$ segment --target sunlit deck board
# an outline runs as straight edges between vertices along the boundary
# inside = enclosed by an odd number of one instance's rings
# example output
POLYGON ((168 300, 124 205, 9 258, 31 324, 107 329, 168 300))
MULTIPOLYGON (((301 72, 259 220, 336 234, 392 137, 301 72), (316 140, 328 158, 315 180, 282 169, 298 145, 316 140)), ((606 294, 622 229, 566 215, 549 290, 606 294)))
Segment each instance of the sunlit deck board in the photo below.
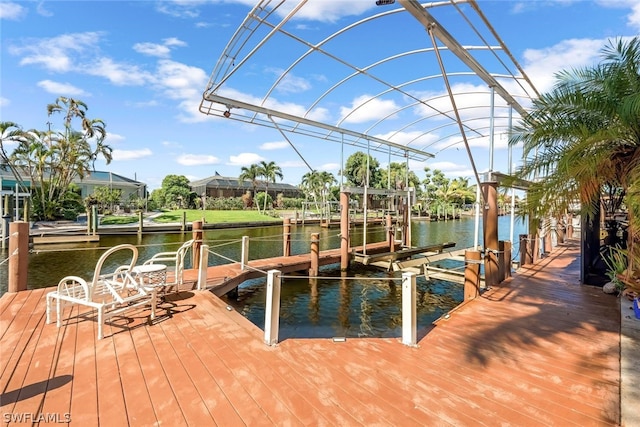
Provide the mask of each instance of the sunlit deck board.
POLYGON ((327 339, 287 339, 272 348, 262 343, 264 333, 210 292, 184 291, 163 302, 152 325, 146 324, 147 309, 132 312, 129 319, 117 318, 98 342, 94 320, 87 316, 65 321, 62 328, 44 324, 44 290, 26 291, 0 299, 0 321, 6 331, 0 341, 2 356, 2 414, 17 412, 70 414, 74 425, 284 425, 518 425, 597 426, 618 424, 620 407, 619 304, 615 297, 604 295, 599 288, 578 285, 578 249, 566 245, 531 268, 522 268, 514 278, 451 313, 448 319, 439 321, 437 326, 422 325, 418 347, 404 347, 397 338, 375 339, 350 339, 340 343, 327 339))

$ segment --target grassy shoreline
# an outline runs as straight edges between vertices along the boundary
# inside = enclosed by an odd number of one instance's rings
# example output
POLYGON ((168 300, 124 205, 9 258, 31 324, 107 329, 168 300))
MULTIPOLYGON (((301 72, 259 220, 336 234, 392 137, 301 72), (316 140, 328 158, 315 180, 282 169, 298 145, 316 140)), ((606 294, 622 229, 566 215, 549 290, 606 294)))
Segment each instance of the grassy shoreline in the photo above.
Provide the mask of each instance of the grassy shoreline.
MULTIPOLYGON (((204 223, 227 223, 260 222, 281 222, 282 218, 279 216, 266 215, 255 210, 177 210, 164 212, 157 214, 144 214, 145 217, 158 224, 179 223, 185 218, 187 223, 204 219, 204 223)), ((137 213, 124 215, 111 215, 102 217, 100 221, 101 225, 124 225, 137 223, 139 218, 137 213)), ((281 215, 287 213, 287 211, 277 211, 281 215)))

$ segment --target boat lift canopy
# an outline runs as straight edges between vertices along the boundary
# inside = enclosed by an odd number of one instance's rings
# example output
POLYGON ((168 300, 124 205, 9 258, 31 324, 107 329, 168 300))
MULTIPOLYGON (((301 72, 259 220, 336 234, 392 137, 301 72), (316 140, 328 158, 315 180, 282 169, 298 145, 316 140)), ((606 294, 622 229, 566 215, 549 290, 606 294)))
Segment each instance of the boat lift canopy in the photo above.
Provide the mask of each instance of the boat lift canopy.
MULTIPOLYGON (((200 111, 205 114, 277 129, 309 166, 299 142, 307 138, 344 144, 424 163, 444 150, 465 148, 478 181, 480 177, 473 161, 473 149, 490 149, 493 160, 494 138, 507 138, 514 119, 526 114, 527 108, 538 94, 531 82, 476 2, 455 0, 423 3, 413 0, 371 1, 372 7, 355 21, 343 16, 337 24, 317 25, 312 30, 304 12, 314 1, 261 0, 249 13, 230 40, 218 60, 203 94, 200 111)), ((501 165, 506 173, 512 173, 510 165, 501 165)), ((495 170, 491 159, 488 171, 495 170)))

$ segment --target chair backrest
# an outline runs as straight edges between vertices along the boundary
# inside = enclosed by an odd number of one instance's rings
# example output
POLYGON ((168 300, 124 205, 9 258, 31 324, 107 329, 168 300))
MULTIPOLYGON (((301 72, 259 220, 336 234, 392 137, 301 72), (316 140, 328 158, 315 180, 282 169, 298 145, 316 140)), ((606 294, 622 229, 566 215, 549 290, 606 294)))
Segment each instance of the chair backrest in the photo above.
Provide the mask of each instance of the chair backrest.
POLYGON ((138 250, 133 244, 120 244, 109 249, 100 257, 96 265, 90 287, 91 293, 101 292, 98 288, 100 284, 101 277, 109 273, 113 273, 117 270, 123 273, 129 273, 137 263, 138 255, 138 250), (118 257, 124 253, 125 259, 124 264, 121 264, 109 272, 103 270, 106 262, 114 253, 118 253, 118 257), (127 256, 127 252, 131 253, 127 256))
POLYGON ((183 243, 176 253, 176 266, 175 264, 176 272, 175 282, 182 283, 182 276, 184 269, 184 264, 186 255, 194 243, 194 238, 183 243))

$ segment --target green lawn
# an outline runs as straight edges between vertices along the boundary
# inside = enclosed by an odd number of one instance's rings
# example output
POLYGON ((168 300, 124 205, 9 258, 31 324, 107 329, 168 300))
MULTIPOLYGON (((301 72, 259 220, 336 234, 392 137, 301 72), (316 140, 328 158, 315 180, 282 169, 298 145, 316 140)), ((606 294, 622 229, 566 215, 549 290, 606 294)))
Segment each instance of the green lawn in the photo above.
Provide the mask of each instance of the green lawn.
POLYGON ((278 222, 282 222, 282 219, 259 213, 253 210, 222 210, 218 211, 208 210, 178 210, 166 212, 154 218, 154 222, 162 223, 181 222, 183 217, 183 212, 186 212, 186 220, 188 223, 204 219, 205 223, 222 223, 245 222, 267 221, 278 222))

